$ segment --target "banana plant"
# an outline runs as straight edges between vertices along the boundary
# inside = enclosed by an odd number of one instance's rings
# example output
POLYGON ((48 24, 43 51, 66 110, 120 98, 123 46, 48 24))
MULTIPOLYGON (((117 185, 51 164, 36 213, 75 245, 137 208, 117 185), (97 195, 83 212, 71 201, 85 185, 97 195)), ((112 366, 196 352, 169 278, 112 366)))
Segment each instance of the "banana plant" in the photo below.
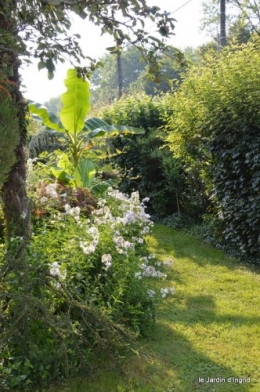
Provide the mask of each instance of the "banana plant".
POLYGON ((91 189, 95 192, 99 192, 106 187, 95 183, 95 176, 96 172, 95 163, 82 155, 93 146, 93 139, 98 137, 118 135, 119 134, 144 134, 142 129, 125 126, 119 126, 111 125, 98 118, 85 119, 90 110, 90 99, 89 82, 78 74, 77 69, 69 69, 64 83, 67 89, 65 93, 61 95, 61 101, 63 106, 58 117, 52 113, 48 112, 47 109, 40 104, 32 101, 28 101, 29 111, 36 120, 41 121, 48 131, 56 135, 60 140, 65 140, 69 148, 70 154, 62 153, 56 165, 51 165, 49 168, 54 176, 62 182, 66 182, 77 187, 85 187, 91 189))

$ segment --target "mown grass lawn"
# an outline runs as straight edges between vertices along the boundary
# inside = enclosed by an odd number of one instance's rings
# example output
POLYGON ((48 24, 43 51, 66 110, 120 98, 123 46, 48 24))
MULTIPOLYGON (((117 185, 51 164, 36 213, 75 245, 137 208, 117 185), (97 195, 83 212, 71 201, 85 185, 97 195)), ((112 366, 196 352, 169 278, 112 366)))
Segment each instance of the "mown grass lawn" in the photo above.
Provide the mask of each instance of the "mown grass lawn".
POLYGON ((109 368, 106 363, 105 370, 87 379, 74 381, 59 391, 82 392, 154 392, 231 391, 260 391, 260 276, 259 271, 224 256, 222 252, 212 248, 182 231, 174 231, 162 225, 156 225, 152 235, 147 237, 148 250, 156 255, 160 261, 174 258, 174 264, 165 281, 154 283, 165 287, 176 286, 175 296, 166 298, 158 308, 156 325, 149 338, 140 341, 139 354, 125 359, 123 363, 123 373, 109 368), (212 377, 216 382, 205 382, 212 377))

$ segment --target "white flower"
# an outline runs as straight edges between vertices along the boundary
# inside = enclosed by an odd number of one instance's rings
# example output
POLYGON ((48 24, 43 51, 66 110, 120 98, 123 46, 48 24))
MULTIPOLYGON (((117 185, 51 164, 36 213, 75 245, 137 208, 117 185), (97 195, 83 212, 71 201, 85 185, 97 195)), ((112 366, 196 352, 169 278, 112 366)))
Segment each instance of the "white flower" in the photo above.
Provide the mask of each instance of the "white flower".
POLYGON ((80 246, 83 251, 83 253, 87 255, 91 253, 95 252, 96 248, 96 245, 92 243, 91 244, 85 243, 87 242, 80 241, 80 246))
POLYGON ((140 198, 139 197, 139 193, 137 190, 136 192, 132 192, 131 195, 131 199, 135 202, 139 202, 140 198))
POLYGON ((48 200, 47 197, 43 196, 43 198, 42 196, 40 200, 43 204, 44 203, 48 200))
POLYGON ((79 223, 80 221, 80 207, 77 206, 73 208, 68 204, 66 204, 64 205, 65 213, 66 214, 73 216, 76 222, 79 223))
POLYGON ((136 214, 132 211, 127 211, 124 215, 124 219, 125 219, 127 224, 135 223, 137 219, 137 218, 136 214))
POLYGON ((124 241, 123 246, 123 247, 127 249, 131 248, 133 244, 128 241, 124 241))
POLYGON ((94 238, 100 237, 99 236, 99 232, 97 228, 95 227, 90 227, 87 231, 88 235, 89 234, 94 238))
POLYGON ((106 204, 106 200, 104 199, 100 199, 102 200, 99 200, 97 204, 99 208, 100 207, 104 207, 106 204))
POLYGON ((141 235, 145 235, 149 233, 150 231, 150 227, 148 226, 146 226, 142 229, 141 234, 141 235))
POLYGON ((175 288, 173 287, 169 288, 161 288, 161 291, 160 289, 162 296, 162 298, 166 298, 168 294, 172 294, 173 295, 175 291, 175 288))
POLYGON ((50 267, 50 274, 56 277, 60 277, 61 273, 60 272, 60 267, 58 263, 56 262, 55 262, 51 264, 50 267))
POLYGON ((80 207, 76 206, 75 208, 74 206, 74 211, 73 211, 75 215, 79 216, 80 212, 80 207))
POLYGON ((161 291, 160 289, 162 296, 162 298, 165 298, 166 297, 168 293, 168 289, 166 288, 161 288, 161 291))
POLYGON ((46 194, 52 198, 57 198, 58 196, 56 189, 56 185, 55 183, 53 184, 48 184, 45 189, 46 194))
POLYGON ((103 254, 101 260, 104 265, 105 263, 105 270, 107 270, 111 267, 112 263, 112 256, 109 254, 103 254))
POLYGON ((164 265, 168 267, 171 267, 173 264, 173 260, 171 259, 168 260, 163 262, 164 265))

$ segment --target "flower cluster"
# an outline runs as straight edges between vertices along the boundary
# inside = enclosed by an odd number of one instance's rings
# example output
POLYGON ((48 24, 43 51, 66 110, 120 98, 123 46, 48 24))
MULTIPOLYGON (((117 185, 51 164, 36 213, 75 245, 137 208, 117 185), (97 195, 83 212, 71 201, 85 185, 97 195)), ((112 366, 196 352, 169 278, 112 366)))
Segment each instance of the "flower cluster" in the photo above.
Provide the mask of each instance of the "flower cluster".
MULTIPOLYGON (((81 214, 81 208, 71 206, 68 201, 64 206, 64 212, 58 212, 54 217, 61 227, 66 227, 66 217, 71 216, 75 219, 78 228, 77 232, 77 236, 69 240, 71 247, 78 247, 84 259, 87 256, 84 263, 94 263, 96 269, 97 267, 100 275, 111 270, 113 274, 106 274, 106 279, 115 276, 122 276, 125 267, 127 271, 133 270, 132 276, 139 280, 143 280, 142 284, 146 285, 149 282, 145 278, 166 278, 167 274, 164 272, 164 268, 172 266, 173 261, 169 260, 162 262, 157 261, 155 255, 151 254, 144 257, 144 235, 150 232, 153 225, 149 215, 145 211, 145 205, 146 199, 140 202, 139 195, 136 191, 129 196, 123 194, 117 190, 109 189, 106 200, 104 197, 98 201, 97 207, 88 218, 83 214, 81 214)), ((163 298, 170 294, 173 294, 174 288, 168 289, 161 289, 161 293, 156 294, 155 290, 147 289, 147 296, 151 298, 159 296, 163 298)), ((60 277, 60 268, 58 264, 54 262, 51 266, 50 273, 55 276, 60 277)), ((54 196, 55 192, 55 187, 48 187, 48 192, 54 196)))
POLYGON ((101 260, 102 262, 105 266, 105 270, 107 270, 111 267, 112 261, 112 256, 109 254, 103 254, 101 260))
MULTIPOLYGON (((136 277, 139 279, 142 279, 142 277, 149 277, 162 278, 166 278, 167 276, 168 275, 156 269, 154 266, 150 265, 149 264, 150 260, 155 258, 155 256, 154 255, 150 255, 148 256, 142 257, 140 260, 140 271, 136 273, 136 277)), ((159 267, 163 265, 167 266, 169 266, 164 263, 158 262, 156 262, 156 265, 159 267)))
POLYGON ((127 256, 128 254, 128 250, 133 249, 134 249, 134 244, 129 241, 124 239, 121 235, 117 235, 119 234, 119 232, 117 232, 118 234, 115 234, 113 237, 113 241, 115 245, 117 253, 119 254, 123 254, 127 256))
POLYGON ((45 188, 46 195, 52 198, 57 198, 58 196, 57 190, 56 187, 56 183, 50 183, 52 184, 48 184, 45 188))
POLYGON ((107 199, 100 199, 98 202, 97 207, 93 212, 87 223, 94 225, 91 230, 87 230, 87 234, 92 238, 87 239, 83 237, 80 242, 80 246, 85 254, 89 254, 95 252, 99 242, 99 231, 106 229, 107 235, 109 235, 109 231, 107 228, 111 228, 111 240, 109 244, 109 251, 128 257, 130 252, 135 250, 136 246, 142 245, 144 242, 143 236, 148 233, 149 233, 153 224, 150 219, 149 215, 145 213, 145 207, 144 203, 140 203, 138 192, 135 192, 129 197, 114 189, 109 189, 107 199))
POLYGON ((49 271, 52 276, 61 279, 59 280, 64 280, 66 277, 66 271, 65 269, 61 270, 61 268, 58 262, 52 262, 54 263, 50 264, 50 269, 49 271))
POLYGON ((80 247, 83 251, 84 254, 87 255, 91 253, 94 253, 99 243, 99 231, 97 227, 93 226, 94 227, 87 228, 86 231, 87 237, 89 237, 89 240, 87 241, 80 241, 80 247))
POLYGON ((175 291, 175 288, 173 287, 169 288, 161 288, 160 293, 161 291, 162 298, 166 298, 169 295, 173 295, 175 291))
POLYGON ((65 204, 64 208, 65 210, 65 214, 67 214, 73 216, 76 222, 79 223, 80 219, 80 207, 76 206, 77 207, 72 207, 68 204, 65 204))

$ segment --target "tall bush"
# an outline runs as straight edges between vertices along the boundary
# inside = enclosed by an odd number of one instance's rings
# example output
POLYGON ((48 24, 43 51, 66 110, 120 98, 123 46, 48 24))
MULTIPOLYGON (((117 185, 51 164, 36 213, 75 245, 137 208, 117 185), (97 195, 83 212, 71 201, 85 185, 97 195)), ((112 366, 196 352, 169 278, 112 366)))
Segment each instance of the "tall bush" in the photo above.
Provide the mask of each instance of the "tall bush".
POLYGON ((260 135, 260 57, 259 53, 260 39, 256 37, 247 45, 227 47, 219 56, 206 55, 204 65, 200 67, 193 67, 180 89, 168 99, 175 116, 168 120, 168 142, 172 151, 185 162, 187 170, 199 172, 200 180, 205 188, 204 195, 208 195, 213 203, 213 212, 218 221, 218 233, 223 241, 237 250, 239 254, 253 259, 259 262, 260 256, 260 238, 259 234, 260 220, 260 153, 259 149, 260 135))
MULTIPOLYGON (((28 264, 24 273, 17 277, 11 268, 17 263, 16 258, 5 260, 0 247, 0 289, 0 350, 1 354, 0 379, 1 391, 31 391, 42 390, 52 382, 96 365, 100 353, 104 352, 112 358, 128 347, 138 335, 146 335, 154 320, 156 304, 159 299, 173 292, 172 287, 161 293, 156 289, 151 290, 151 278, 166 278, 166 268, 169 263, 160 263, 154 256, 147 253, 144 236, 149 233, 153 225, 145 209, 145 200, 141 201, 137 192, 129 197, 112 188, 98 200, 94 200, 89 191, 83 188, 71 189, 56 183, 47 183, 40 181, 37 188, 31 195, 37 208, 33 228, 32 239, 28 249, 28 264)), ((11 244, 16 248, 21 246, 23 238, 13 238, 11 244)))
POLYGON ((177 160, 173 158, 168 148, 164 146, 164 138, 165 134, 162 128, 165 122, 163 114, 169 110, 164 107, 163 101, 161 97, 152 98, 144 94, 140 94, 136 96, 129 96, 125 97, 104 110, 102 116, 104 120, 110 123, 122 124, 127 123, 145 130, 145 134, 141 136, 130 135, 123 138, 118 137, 113 140, 113 145, 114 149, 118 154, 113 157, 113 161, 122 171, 122 179, 120 185, 121 191, 129 193, 136 190, 140 191, 141 197, 150 197, 149 211, 158 217, 163 217, 179 211, 184 206, 183 193, 183 185, 182 170, 177 160))

